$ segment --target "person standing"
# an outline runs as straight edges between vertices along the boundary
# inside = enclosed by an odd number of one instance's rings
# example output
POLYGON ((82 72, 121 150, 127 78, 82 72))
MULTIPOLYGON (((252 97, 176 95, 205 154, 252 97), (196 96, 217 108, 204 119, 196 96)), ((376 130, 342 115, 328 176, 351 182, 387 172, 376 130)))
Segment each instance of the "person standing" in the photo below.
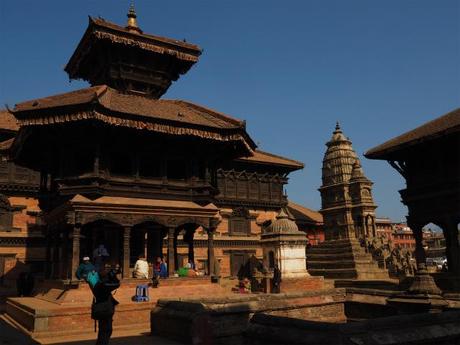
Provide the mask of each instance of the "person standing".
POLYGON ((273 283, 272 292, 275 293, 280 293, 280 285, 282 280, 281 279, 281 272, 277 264, 275 264, 273 272, 273 283))
POLYGON ((100 244, 93 252, 93 256, 95 265, 97 270, 99 270, 103 268, 106 260, 109 256, 109 254, 104 244, 100 244))
POLYGON ((104 267, 99 271, 99 280, 92 289, 94 300, 92 307, 91 317, 98 322, 98 335, 96 345, 108 345, 112 332, 113 316, 115 312, 115 306, 119 304, 112 295, 112 291, 116 289, 120 286, 120 282, 117 278, 115 272, 104 267))
POLYGON ((164 259, 161 259, 160 268, 160 278, 167 278, 168 276, 168 271, 167 264, 164 259))

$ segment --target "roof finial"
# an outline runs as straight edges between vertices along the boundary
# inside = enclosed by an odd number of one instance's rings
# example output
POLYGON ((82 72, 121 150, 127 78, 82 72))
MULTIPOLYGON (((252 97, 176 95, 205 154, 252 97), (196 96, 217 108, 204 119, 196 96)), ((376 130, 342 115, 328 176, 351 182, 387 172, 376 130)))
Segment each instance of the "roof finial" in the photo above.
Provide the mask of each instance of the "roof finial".
POLYGON ((142 32, 138 26, 137 21, 137 16, 135 10, 134 4, 135 3, 131 2, 128 14, 127 13, 128 20, 126 28, 130 31, 133 32, 142 33, 142 32))
POLYGON ((336 123, 336 125, 335 129, 334 134, 342 133, 342 131, 338 120, 336 123))

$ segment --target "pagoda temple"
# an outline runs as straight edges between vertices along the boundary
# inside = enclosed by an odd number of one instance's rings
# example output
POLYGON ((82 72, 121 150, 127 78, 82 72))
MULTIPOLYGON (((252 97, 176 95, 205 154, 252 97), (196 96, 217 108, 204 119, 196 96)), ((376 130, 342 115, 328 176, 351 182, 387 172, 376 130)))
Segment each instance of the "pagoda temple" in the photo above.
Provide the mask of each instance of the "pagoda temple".
POLYGON ((220 261, 225 275, 234 275, 252 254, 262 259, 263 252, 259 242, 261 226, 267 219, 274 219, 281 208, 289 204, 283 189, 290 172, 304 167, 300 162, 258 150, 246 130, 245 122, 199 105, 181 100, 169 100, 161 98, 168 88, 197 62, 202 52, 198 46, 186 42, 144 33, 138 25, 135 11, 131 6, 127 25, 123 27, 99 18, 90 17, 88 27, 65 69, 71 79, 81 79, 91 83, 88 88, 16 104, 11 111, 20 126, 4 145, 15 165, 35 173, 37 194, 46 251, 46 278, 74 279, 75 270, 83 256, 91 256, 97 245, 104 244, 109 252, 108 263, 121 266, 124 278, 128 278, 138 255, 145 254, 151 263, 158 257, 166 257, 170 275, 189 260, 195 261, 199 269, 211 275, 213 257, 220 261))

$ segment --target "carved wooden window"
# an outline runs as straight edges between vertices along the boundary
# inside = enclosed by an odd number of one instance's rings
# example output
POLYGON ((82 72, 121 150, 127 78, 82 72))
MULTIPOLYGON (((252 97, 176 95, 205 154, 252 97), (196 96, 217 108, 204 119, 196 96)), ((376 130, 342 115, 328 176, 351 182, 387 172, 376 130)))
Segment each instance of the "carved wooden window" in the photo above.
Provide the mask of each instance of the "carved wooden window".
POLYGON ((86 149, 82 149, 76 150, 73 154, 73 158, 75 169, 75 173, 78 174, 93 172, 94 168, 95 155, 93 151, 87 148, 86 149))
POLYGON ((167 161, 167 173, 168 179, 182 180, 186 178, 187 172, 187 166, 185 160, 181 159, 171 159, 167 161))
POLYGON ((218 176, 217 181, 218 191, 219 189, 219 195, 217 196, 221 196, 221 197, 225 195, 225 178, 222 176, 218 176))
POLYGON ((259 185, 257 180, 255 179, 249 181, 249 199, 256 200, 259 198, 259 185))
POLYGON ((226 182, 226 197, 229 198, 236 198, 236 182, 233 178, 229 178, 226 182))
POLYGON ((239 199, 247 199, 248 195, 247 186, 247 180, 237 180, 237 194, 239 199))
POLYGON ((142 154, 139 158, 139 176, 149 178, 160 178, 161 176, 161 161, 159 160, 157 155, 147 154, 142 154))
POLYGON ((9 170, 8 168, 10 163, 8 163, 6 157, 2 156, 2 158, 0 162, 0 178, 3 180, 8 180, 9 170))
POLYGON ((229 235, 250 235, 250 224, 249 213, 247 209, 241 207, 239 208, 235 208, 232 213, 229 219, 229 235))
POLYGON ((13 210, 10 203, 8 199, 5 195, 0 194, 0 229, 4 231, 11 231, 12 229, 13 223, 13 210))
POLYGON ((129 176, 133 174, 133 156, 127 152, 112 152, 110 156, 110 172, 112 175, 116 175, 129 176))
POLYGON ((277 201, 281 199, 282 195, 282 184, 279 182, 272 182, 271 189, 272 199, 277 201))
POLYGON ((267 182, 261 182, 260 185, 260 198, 263 200, 269 200, 270 198, 270 194, 269 183, 267 182))
POLYGON ((14 168, 14 180, 23 181, 27 181, 29 177, 30 173, 30 170, 26 169, 28 168, 25 168, 15 165, 14 168))

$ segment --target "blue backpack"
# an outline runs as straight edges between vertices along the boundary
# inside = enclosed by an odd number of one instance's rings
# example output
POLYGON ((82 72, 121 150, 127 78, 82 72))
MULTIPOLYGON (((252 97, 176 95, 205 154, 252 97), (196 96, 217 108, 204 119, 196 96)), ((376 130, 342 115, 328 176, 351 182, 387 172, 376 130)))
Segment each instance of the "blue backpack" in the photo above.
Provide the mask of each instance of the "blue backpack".
POLYGON ((91 288, 95 288, 94 287, 99 281, 99 275, 96 271, 92 271, 90 272, 89 272, 86 279, 91 288))

